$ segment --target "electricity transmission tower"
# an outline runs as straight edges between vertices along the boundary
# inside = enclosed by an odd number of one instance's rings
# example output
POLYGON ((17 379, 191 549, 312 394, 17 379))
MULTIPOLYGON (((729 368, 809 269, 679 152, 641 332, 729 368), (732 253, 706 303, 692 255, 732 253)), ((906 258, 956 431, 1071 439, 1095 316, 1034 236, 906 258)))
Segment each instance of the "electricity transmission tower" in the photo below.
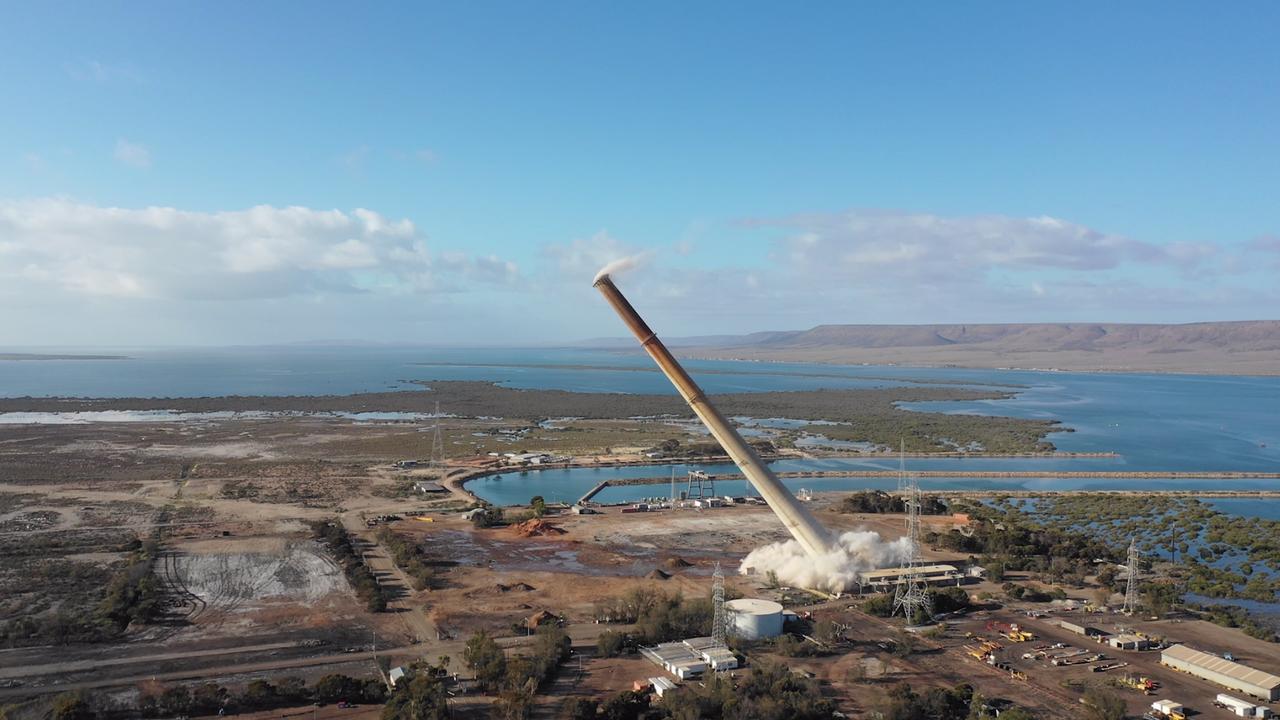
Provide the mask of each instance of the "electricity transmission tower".
POLYGON ((929 617, 931 613, 931 602, 927 592, 927 585, 919 569, 923 563, 920 551, 920 535, 919 516, 921 500, 918 478, 909 475, 906 479, 908 558, 905 566, 906 572, 899 578, 895 592, 893 614, 901 611, 908 622, 915 622, 920 616, 929 617))
POLYGON ((715 562, 713 580, 713 639, 722 644, 726 644, 727 626, 727 620, 724 602, 724 576, 719 562, 715 562))
POLYGON ((1127 564, 1128 568, 1128 574, 1123 614, 1132 615, 1137 611, 1138 603, 1138 587, 1137 583, 1139 555, 1136 545, 1136 538, 1131 538, 1131 543, 1128 550, 1127 564))
POLYGON ((444 463, 444 448, 442 432, 440 421, 441 417, 439 402, 437 400, 433 416, 435 423, 433 429, 433 434, 430 461, 430 466, 434 468, 439 468, 444 463))

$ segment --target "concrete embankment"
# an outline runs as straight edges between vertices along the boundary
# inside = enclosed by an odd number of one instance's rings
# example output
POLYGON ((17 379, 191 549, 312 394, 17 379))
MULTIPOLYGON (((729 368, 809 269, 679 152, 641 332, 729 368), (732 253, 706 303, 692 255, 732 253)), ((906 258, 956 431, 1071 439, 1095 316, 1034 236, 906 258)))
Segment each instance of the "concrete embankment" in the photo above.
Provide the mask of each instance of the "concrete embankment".
MULTIPOLYGON (((911 472, 920 478, 1051 478, 1217 480, 1263 479, 1280 479, 1280 472, 1246 472, 1224 471, 1215 472, 1095 471, 1056 471, 1028 470, 1022 471, 929 470, 911 472)), ((581 461, 532 468, 494 467, 481 469, 461 468, 452 469, 443 483, 457 498, 471 502, 482 503, 481 499, 465 487, 466 483, 486 476, 510 472, 581 468, 611 468, 655 465, 724 463, 728 458, 665 458, 604 461, 581 461)), ((900 474, 897 470, 832 470, 783 472, 776 473, 781 479, 828 478, 893 478, 900 474)), ((1028 453, 1001 455, 991 454, 939 453, 910 454, 906 457, 942 458, 949 457, 984 458, 1100 458, 1119 457, 1114 453, 1028 453)), ((670 484, 670 475, 635 478, 619 478, 602 481, 590 490, 579 502, 587 501, 608 487, 670 484)), ((856 455, 824 455, 823 458, 869 459, 899 457, 891 454, 860 454, 856 455)), ((1212 496, 1217 491, 1160 491, 1145 490, 1141 492, 1179 493, 1200 496, 1212 496)), ((803 459, 801 456, 774 455, 765 460, 803 459)), ((1223 496, 1249 495, 1254 491, 1223 491, 1223 496)), ((742 480, 742 476, 735 473, 718 476, 726 480, 742 480)), ((1030 494, 1044 494, 1051 491, 1035 491, 1030 494)), ((1265 496, 1271 491, 1256 491, 1265 496)), ((962 493, 974 491, 944 491, 962 493)))
MULTIPOLYGON (((935 471, 912 471, 911 475, 923 478, 1069 478, 1132 479, 1280 479, 1280 473, 1254 472, 1207 472, 1091 471, 962 471, 939 470, 935 471)), ((900 473, 895 470, 837 470, 824 471, 778 472, 777 476, 784 479, 825 478, 887 478, 898 477, 900 473)), ((670 477, 617 478, 606 482, 610 486, 668 484, 670 477)), ((735 480, 742 479, 738 474, 718 476, 718 479, 735 480)))
MULTIPOLYGON (((1138 479, 1280 479, 1280 473, 1244 472, 1100 472, 1074 471, 915 471, 913 475, 926 478, 1079 478, 1102 479, 1111 478, 1138 479)), ((1116 491, 1094 490, 1050 491, 931 491, 926 492, 962 496, 986 497, 993 494, 1034 496, 1056 494, 1117 492, 1127 494, 1140 492, 1145 493, 1178 494, 1203 497, 1228 497, 1243 496, 1280 497, 1280 490, 1274 491, 1116 491)), ((891 478, 900 475, 897 471, 815 471, 811 472, 786 472, 776 473, 782 479, 815 478, 891 478)), ((583 504, 608 487, 616 486, 664 485, 670 482, 670 478, 651 477, 647 478, 624 478, 602 481, 577 501, 583 504)), ((720 479, 741 480, 741 476, 734 474, 720 479)))

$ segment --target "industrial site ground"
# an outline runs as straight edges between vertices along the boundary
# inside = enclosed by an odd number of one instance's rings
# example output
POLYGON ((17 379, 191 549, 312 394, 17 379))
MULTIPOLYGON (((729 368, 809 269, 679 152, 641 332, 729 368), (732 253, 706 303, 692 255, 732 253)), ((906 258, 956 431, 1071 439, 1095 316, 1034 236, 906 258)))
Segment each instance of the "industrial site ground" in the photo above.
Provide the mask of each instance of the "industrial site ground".
MULTIPOLYGON (((1080 718, 1079 686, 1131 674, 1149 677, 1164 685, 1156 697, 1122 688, 1132 715, 1139 716, 1153 699, 1172 697, 1207 718, 1232 717, 1210 702, 1223 689, 1159 665, 1159 653, 1098 649, 1128 666, 1101 673, 1020 659, 1032 647, 1057 642, 1094 649, 1096 644, 1055 627, 1053 619, 1067 619, 1111 632, 1128 627, 1214 652, 1231 651, 1242 663, 1280 673, 1280 647, 1201 621, 1149 621, 1112 614, 1055 613, 1031 619, 1025 611, 1049 609, 1045 603, 1011 603, 948 620, 941 636, 919 638, 912 653, 895 652, 903 622, 872 617, 856 609, 857 597, 824 598, 797 590, 765 589, 765 578, 737 575, 737 564, 750 550, 789 537, 767 506, 748 506, 626 514, 613 507, 594 515, 552 515, 535 535, 510 527, 477 529, 459 513, 469 502, 460 490, 429 497, 411 491, 412 479, 442 477, 446 472, 396 469, 395 459, 421 457, 428 438, 419 426, 405 423, 356 423, 336 418, 278 418, 265 420, 8 426, 0 436, 0 620, 94 607, 112 568, 125 559, 130 539, 157 538, 163 553, 154 570, 168 603, 161 623, 135 624, 111 643, 45 643, 0 649, 0 702, 14 718, 40 717, 52 695, 77 688, 127 702, 149 685, 205 682, 239 688, 254 678, 318 677, 332 673, 379 678, 385 667, 450 656, 450 670, 466 675, 461 653, 470 634, 484 629, 512 650, 530 641, 513 629, 541 610, 563 618, 576 651, 549 688, 538 694, 536 716, 553 718, 565 696, 603 698, 663 672, 639 655, 595 658, 595 638, 616 626, 595 623, 595 604, 640 585, 705 598, 716 561, 725 568, 730 594, 778 599, 789 609, 846 624, 848 640, 824 657, 784 659, 788 666, 814 675, 847 716, 871 717, 897 682, 919 687, 971 684, 986 697, 1012 700, 1040 718, 1080 718), (366 562, 392 597, 387 612, 369 613, 325 548, 313 539, 309 523, 335 518, 360 542, 366 562), (441 564, 434 588, 415 592, 366 521, 388 513, 403 517, 385 525, 423 544, 441 564), (1016 622, 1039 637, 1032 642, 1003 644, 996 656, 1026 674, 1025 680, 972 658, 966 649, 985 636, 988 621, 1016 622)), ((628 458, 672 433, 671 425, 601 420, 594 428, 605 441, 580 433, 575 450, 596 449, 601 460, 628 458)), ((836 530, 870 529, 892 540, 905 532, 901 514, 854 515, 834 511, 835 495, 812 502, 823 525, 836 530)), ((511 424, 500 420, 451 421, 450 440, 458 457, 512 447, 491 432, 511 424)), ((462 694, 450 700, 457 716, 486 717, 490 697, 462 694)), ((377 708, 305 708, 317 717, 374 717, 377 708)), ((971 595, 1003 596, 999 584, 975 582, 964 586, 971 595)), ((949 518, 924 518, 929 528, 950 531, 956 524, 949 518)), ((768 644, 746 654, 746 666, 769 658, 768 644)), ((966 562, 966 556, 925 551, 927 560, 966 562)), ((1090 591, 1068 590, 1084 602, 1090 591)))

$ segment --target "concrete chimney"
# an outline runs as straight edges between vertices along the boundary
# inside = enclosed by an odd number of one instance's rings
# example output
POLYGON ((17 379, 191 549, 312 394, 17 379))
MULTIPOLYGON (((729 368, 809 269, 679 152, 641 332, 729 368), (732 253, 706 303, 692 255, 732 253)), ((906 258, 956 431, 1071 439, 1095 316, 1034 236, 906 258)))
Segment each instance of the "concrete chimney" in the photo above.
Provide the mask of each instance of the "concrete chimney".
POLYGON ((717 441, 808 554, 815 557, 824 554, 832 548, 831 536, 779 480, 726 419, 710 402, 702 391, 616 287, 609 275, 601 273, 593 283, 640 342, 643 347, 717 441))

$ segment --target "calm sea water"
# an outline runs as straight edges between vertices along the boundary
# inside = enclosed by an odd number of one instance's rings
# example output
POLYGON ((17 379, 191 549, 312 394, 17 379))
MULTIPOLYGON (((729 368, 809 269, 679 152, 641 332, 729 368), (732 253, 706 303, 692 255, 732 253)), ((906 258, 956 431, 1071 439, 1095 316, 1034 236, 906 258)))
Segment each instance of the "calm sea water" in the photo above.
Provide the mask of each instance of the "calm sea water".
MULTIPOLYGON (((1265 471, 1280 471, 1280 377, 1234 377, 1081 373, 689 360, 686 365, 709 393, 910 385, 922 381, 945 381, 973 386, 1022 385, 1016 397, 1007 400, 908 404, 911 409, 1060 420, 1076 432, 1053 434, 1052 441, 1064 452, 1118 452, 1117 458, 910 460, 910 468, 936 470, 1265 471)), ((560 349, 321 348, 317 347, 123 351, 131 359, 111 361, 0 361, 0 396, 173 397, 232 395, 303 395, 340 394, 413 388, 412 381, 449 380, 489 380, 520 388, 550 388, 581 392, 674 393, 671 387, 642 354, 560 349)), ((526 502, 532 494, 571 500, 604 478, 668 474, 667 468, 624 468, 609 470, 577 470, 505 475, 474 485, 480 495, 498 502, 526 502)), ((1055 480, 1033 478, 940 480, 938 487, 999 487, 1041 489, 1211 488, 1280 489, 1277 481, 1207 481, 1139 480, 1055 480)), ((779 465, 779 469, 895 469, 896 461, 831 460, 779 465)), ((836 478, 795 483, 815 490, 878 486, 872 480, 836 478)), ((622 500, 664 492, 651 487, 609 489, 622 500)))

